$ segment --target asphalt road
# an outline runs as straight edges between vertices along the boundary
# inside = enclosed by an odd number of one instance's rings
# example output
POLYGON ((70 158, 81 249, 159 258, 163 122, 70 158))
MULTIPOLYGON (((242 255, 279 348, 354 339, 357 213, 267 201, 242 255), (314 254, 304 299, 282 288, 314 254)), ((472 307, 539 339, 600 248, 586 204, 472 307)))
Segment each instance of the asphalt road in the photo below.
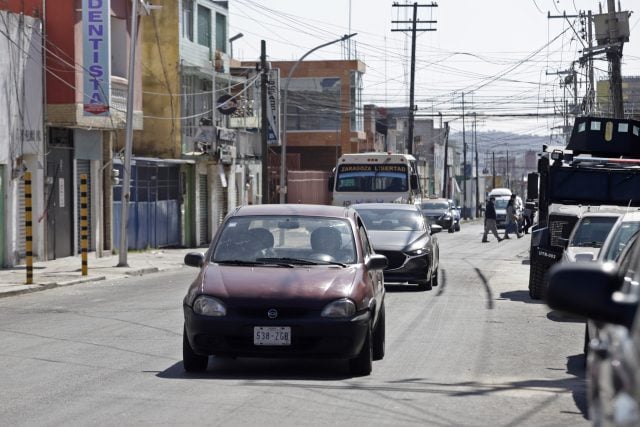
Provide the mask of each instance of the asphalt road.
POLYGON ((181 302, 188 282, 195 276, 195 270, 156 274, 110 282, 94 282, 0 299, 0 424, 10 426, 130 425, 285 426, 367 425, 494 426, 588 425, 582 347, 584 324, 577 319, 565 317, 527 296, 529 237, 481 244, 481 224, 463 224, 462 232, 437 234, 441 248, 441 285, 426 293, 404 286, 389 286, 387 296, 387 352, 384 360, 376 362, 369 377, 350 378, 346 363, 309 360, 213 359, 206 374, 188 375, 183 372, 181 358, 182 313, 181 302))

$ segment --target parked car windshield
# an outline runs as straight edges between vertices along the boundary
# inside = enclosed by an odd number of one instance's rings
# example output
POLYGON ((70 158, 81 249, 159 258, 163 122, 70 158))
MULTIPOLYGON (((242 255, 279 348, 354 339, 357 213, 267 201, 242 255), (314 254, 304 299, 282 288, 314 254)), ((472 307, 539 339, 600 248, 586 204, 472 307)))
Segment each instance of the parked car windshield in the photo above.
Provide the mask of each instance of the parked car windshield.
POLYGON ((575 232, 569 245, 576 246, 601 247, 607 237, 618 217, 594 217, 590 218, 583 218, 575 232))
POLYGON ((506 209, 509 199, 507 198, 503 198, 501 199, 496 199, 494 205, 496 209, 506 209))
POLYGON ((322 217, 268 216, 246 216, 244 217, 233 217, 225 222, 215 245, 213 256, 213 262, 228 262, 232 261, 253 262, 276 261, 280 259, 297 260, 324 260, 345 263, 354 263, 357 258, 351 224, 346 220, 322 217), (329 256, 327 258, 317 258, 320 254, 329 256))
POLYGON ((391 209, 373 209, 357 208, 358 212, 361 216, 368 230, 384 230, 407 231, 420 231, 425 229, 424 220, 422 216, 419 212, 411 210, 391 209))
POLYGON ((604 254, 603 255, 603 261, 609 261, 616 260, 621 252, 622 252, 630 240, 640 229, 640 222, 623 222, 616 231, 604 254))

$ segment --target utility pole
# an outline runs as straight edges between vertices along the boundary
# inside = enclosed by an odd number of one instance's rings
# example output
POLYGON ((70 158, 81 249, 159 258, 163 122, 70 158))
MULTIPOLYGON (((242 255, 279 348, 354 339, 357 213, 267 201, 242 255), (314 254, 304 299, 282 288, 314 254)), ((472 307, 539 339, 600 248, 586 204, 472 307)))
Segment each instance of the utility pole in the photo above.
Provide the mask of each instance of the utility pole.
MULTIPOLYGON (((437 3, 432 3, 428 5, 420 5, 417 3, 412 3, 414 5, 393 3, 393 7, 413 7, 413 17, 412 21, 391 21, 395 24, 412 24, 411 29, 406 28, 402 29, 392 29, 391 32, 398 31, 411 31, 412 35, 411 58, 409 105, 408 129, 407 154, 413 154, 414 135, 414 116, 415 112, 414 97, 415 75, 415 61, 416 39, 416 31, 435 31, 435 28, 417 28, 417 15, 418 7, 437 7, 437 3)), ((420 23, 434 24, 438 22, 434 20, 430 20, 426 21, 420 21, 420 23)))
POLYGON ((629 33, 628 18, 620 20, 619 16, 630 12, 615 12, 615 0, 607 0, 608 11, 604 15, 601 4, 599 14, 595 15, 589 10, 587 14, 587 30, 588 46, 583 50, 583 54, 580 59, 581 64, 587 63, 589 84, 586 96, 584 112, 588 114, 594 112, 595 98, 595 88, 593 64, 593 57, 605 53, 610 65, 609 88, 611 97, 612 113, 615 118, 624 118, 624 104, 622 92, 621 60, 624 43, 629 40, 629 33), (594 25, 597 47, 593 47, 593 29, 594 25))
POLYGON ((496 186, 496 178, 495 159, 495 152, 492 152, 492 188, 495 188, 496 186))
MULTIPOLYGON (((563 104, 562 108, 564 120, 564 124, 561 128, 568 142, 568 133, 570 136, 571 129, 568 125, 568 109, 566 89, 568 84, 573 81, 574 87, 574 106, 577 105, 577 89, 576 72, 574 67, 574 63, 572 63, 571 69, 567 70, 552 72, 545 72, 546 75, 568 75, 562 80, 561 85, 563 88, 563 104)), ((584 17, 582 13, 575 15, 569 15, 565 12, 561 15, 551 15, 549 11, 548 15, 548 19, 558 18, 566 20, 569 25, 573 28, 573 26, 569 20, 569 18, 579 18, 584 17)))
POLYGON ((475 150, 475 164, 476 186, 476 198, 475 202, 476 208, 476 218, 480 216, 479 202, 479 184, 478 161, 478 155, 477 132, 477 125, 476 114, 474 111, 474 137, 473 135, 475 150))
MULTIPOLYGON (((562 134, 565 136, 565 139, 568 143, 572 128, 569 124, 569 111, 567 97, 567 85, 571 83, 572 79, 575 79, 575 71, 569 70, 563 70, 565 71, 550 72, 546 72, 546 75, 568 75, 562 79, 560 85, 563 89, 562 103, 562 107, 555 107, 556 101, 553 101, 554 105, 554 111, 560 114, 564 121, 563 125, 551 127, 551 129, 561 129, 562 134)), ((576 94, 577 88, 574 88, 574 106, 577 105, 577 99, 576 94)))
POLYGON ((448 149, 449 127, 449 123, 445 121, 444 142, 445 142, 444 147, 444 176, 443 193, 442 191, 443 198, 449 199, 449 188, 448 165, 448 149))
MULTIPOLYGON (((121 200, 121 205, 119 257, 119 261, 116 267, 128 267, 127 259, 128 253, 128 241, 127 236, 128 212, 130 197, 131 162, 133 139, 133 117, 135 86, 135 66, 136 50, 138 37, 138 5, 139 1, 132 1, 130 36, 129 63, 127 79, 128 83, 125 144, 124 161, 124 173, 121 200)), ((154 5, 144 2, 140 2, 143 8, 142 13, 149 15, 152 10, 160 9, 162 6, 154 5)))
POLYGON ((613 111, 614 118, 624 118, 624 107, 622 93, 621 59, 622 53, 622 44, 620 41, 620 47, 614 45, 619 42, 618 22, 615 10, 615 0, 607 0, 608 12, 609 43, 613 46, 607 50, 607 58, 611 65, 610 88, 612 97, 613 111))
POLYGON ((510 174, 509 163, 509 152, 507 149, 506 154, 506 174, 507 188, 511 188, 510 174))
POLYGON ((128 89, 126 119, 126 125, 123 184, 122 188, 121 201, 120 235, 119 250, 119 258, 118 267, 128 267, 127 256, 128 258, 128 238, 127 234, 128 212, 130 197, 131 162, 133 139, 133 119, 135 78, 134 80, 137 41, 138 9, 138 1, 133 1, 132 5, 130 35, 130 50, 128 76, 128 89))
MULTIPOLYGON (((594 112, 595 106, 595 88, 594 77, 593 60, 593 56, 589 54, 587 63, 588 65, 589 87, 587 97, 587 107, 585 113, 590 114, 594 112)), ((593 19, 591 10, 589 10, 587 15, 588 35, 588 39, 589 53, 593 48, 593 26, 592 22, 593 19)))
POLYGON ((266 44, 265 40, 261 40, 261 54, 260 59, 261 81, 261 145, 262 157, 261 162, 262 174, 261 191, 262 195, 261 200, 261 204, 265 204, 270 202, 268 165, 268 112, 267 108, 268 86, 268 70, 266 58, 266 44))
POLYGON ((466 219, 468 218, 467 211, 467 157, 467 149, 465 129, 465 114, 464 91, 462 94, 462 122, 463 144, 463 206, 463 218, 466 219))

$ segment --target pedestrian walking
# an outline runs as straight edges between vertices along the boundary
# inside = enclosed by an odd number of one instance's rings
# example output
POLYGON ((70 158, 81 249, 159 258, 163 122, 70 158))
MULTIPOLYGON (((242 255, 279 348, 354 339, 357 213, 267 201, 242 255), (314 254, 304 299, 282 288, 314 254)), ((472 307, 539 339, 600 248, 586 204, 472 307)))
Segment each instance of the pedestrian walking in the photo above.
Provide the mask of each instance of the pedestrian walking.
POLYGON ((487 237, 490 231, 496 238, 498 242, 502 241, 498 234, 496 222, 495 197, 491 196, 486 204, 485 210, 485 214, 484 233, 482 239, 482 243, 488 242, 487 237))
POLYGON ((510 239, 509 233, 515 233, 518 238, 523 237, 519 230, 519 226, 518 215, 516 210, 515 195, 512 195, 507 205, 506 210, 505 227, 505 231, 503 239, 510 239))

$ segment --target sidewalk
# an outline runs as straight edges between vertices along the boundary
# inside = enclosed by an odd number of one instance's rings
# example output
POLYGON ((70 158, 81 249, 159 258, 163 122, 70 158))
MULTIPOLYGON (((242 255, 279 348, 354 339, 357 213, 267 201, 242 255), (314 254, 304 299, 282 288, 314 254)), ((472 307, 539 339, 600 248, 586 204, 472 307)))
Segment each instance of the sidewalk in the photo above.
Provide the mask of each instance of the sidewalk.
POLYGON ((98 258, 95 252, 89 252, 88 257, 88 275, 82 276, 82 264, 80 255, 40 262, 34 260, 33 267, 33 284, 26 285, 26 263, 12 268, 0 269, 0 298, 58 287, 93 281, 107 280, 132 276, 137 276, 162 271, 179 269, 186 267, 183 262, 185 254, 192 251, 205 252, 207 248, 181 248, 179 249, 151 249, 147 251, 136 251, 127 253, 127 261, 128 267, 117 267, 119 260, 119 256, 110 254, 98 258))

